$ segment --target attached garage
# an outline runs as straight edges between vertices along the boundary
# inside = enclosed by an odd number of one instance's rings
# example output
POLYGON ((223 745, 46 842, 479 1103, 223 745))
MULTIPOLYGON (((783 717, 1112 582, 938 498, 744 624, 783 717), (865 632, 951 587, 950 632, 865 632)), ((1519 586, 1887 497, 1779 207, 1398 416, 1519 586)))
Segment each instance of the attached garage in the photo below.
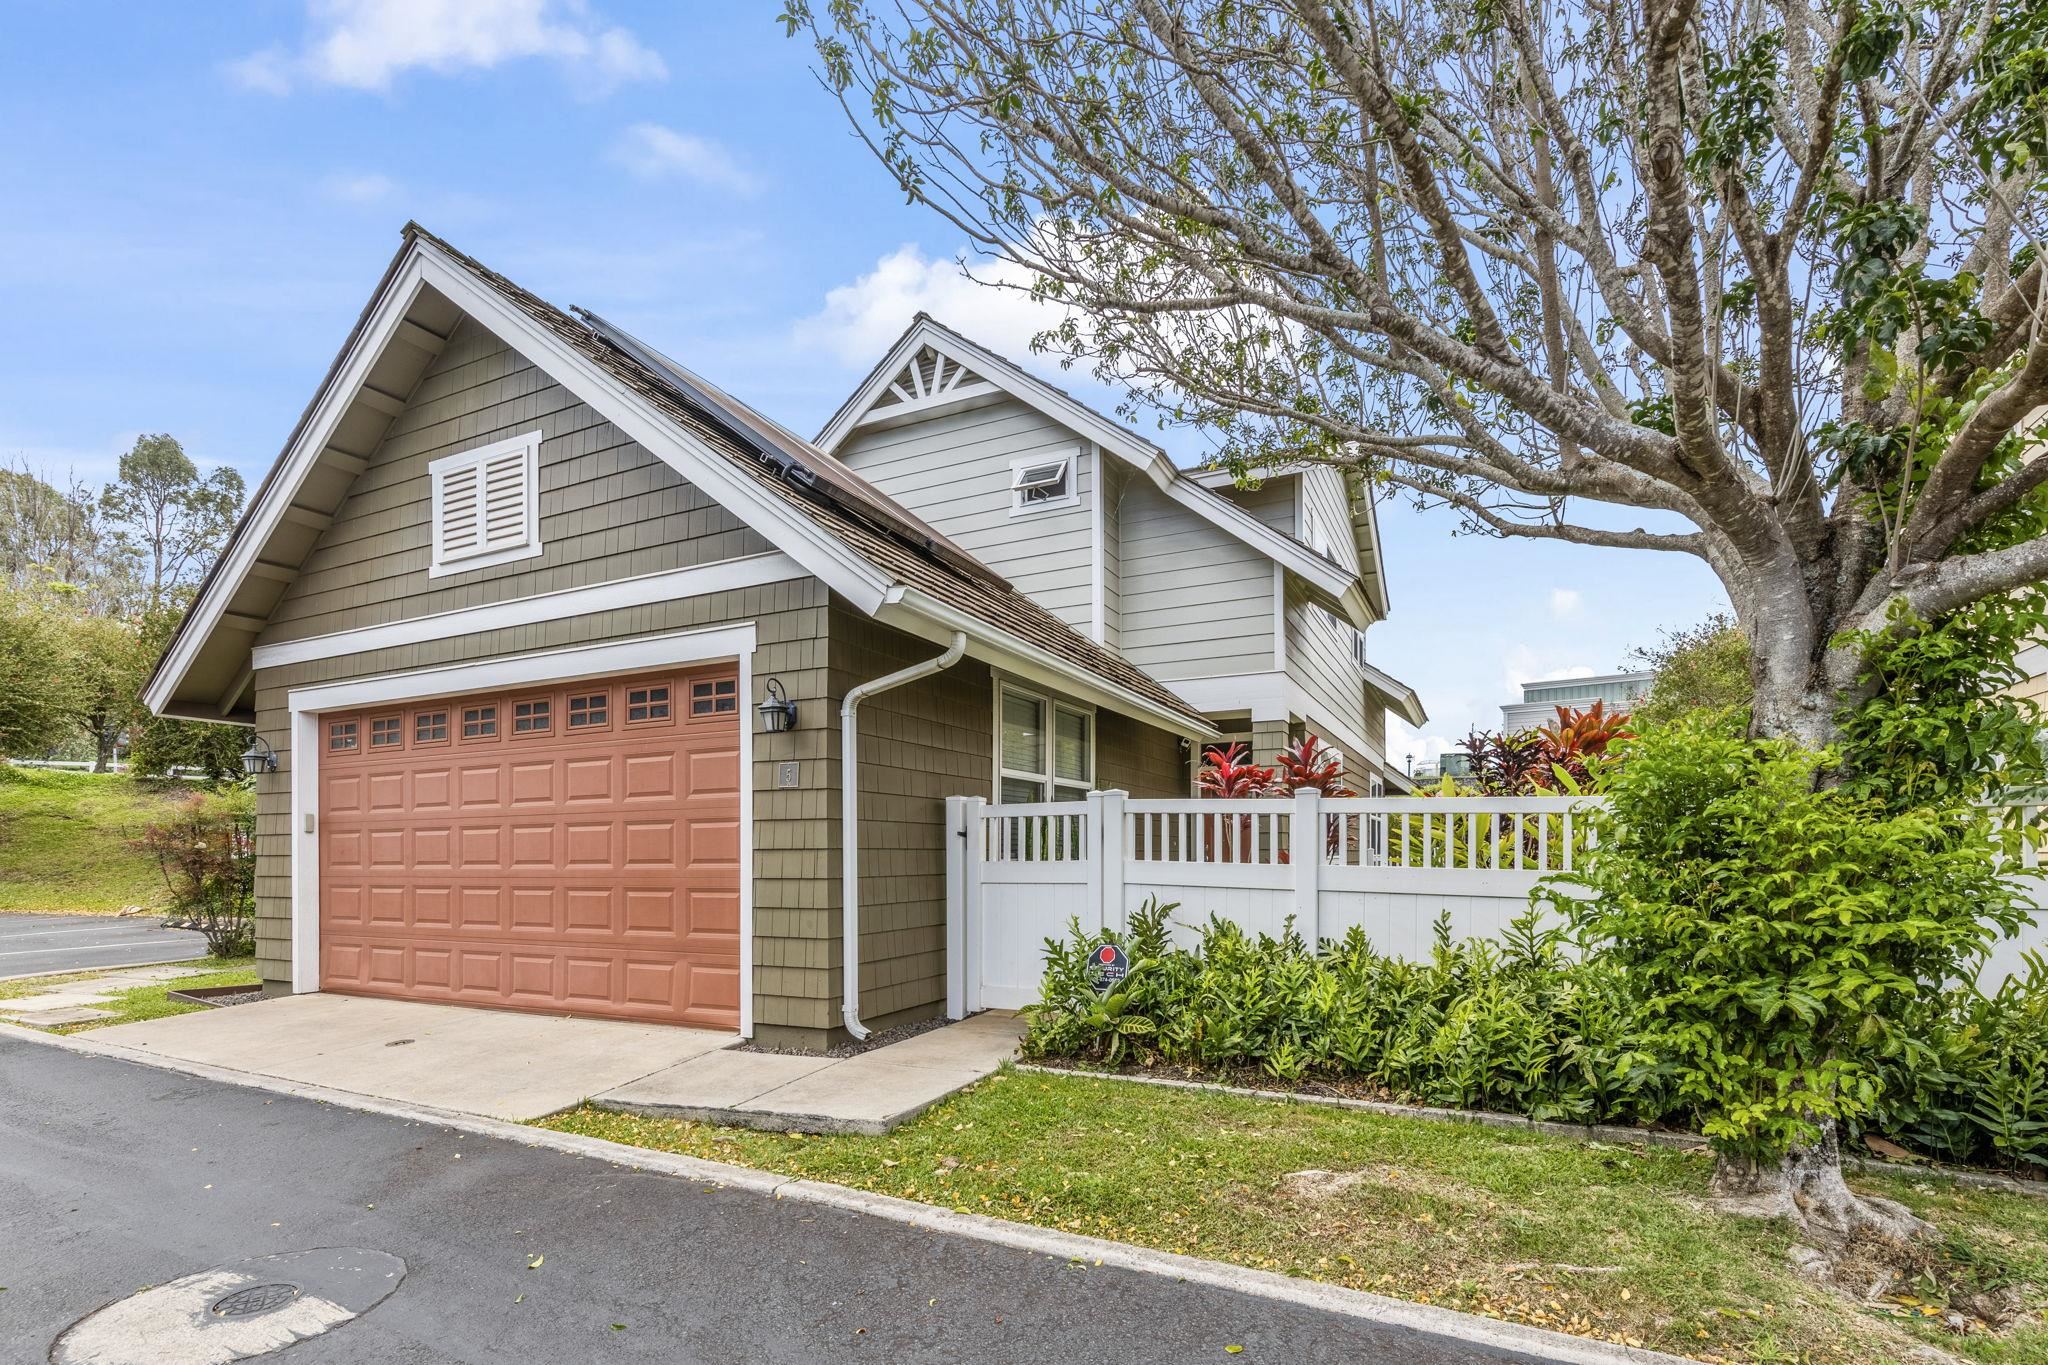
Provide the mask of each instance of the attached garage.
POLYGON ((257 800, 255 910, 258 965, 268 992, 322 991, 723 1029, 778 1047, 824 1048, 944 1010, 949 969, 944 798, 993 794, 998 689, 1011 684, 1062 709, 1101 752, 1090 781, 1171 795, 1186 789, 1188 741, 1212 734, 1199 713, 1112 651, 1082 637, 843 466, 602 320, 573 318, 414 227, 159 664, 144 696, 158 714, 249 727, 257 800))
POLYGON ((730 1028, 739 1023, 740 726, 737 671, 723 667, 448 698, 316 717, 320 771, 318 816, 320 988, 340 992, 730 1028))

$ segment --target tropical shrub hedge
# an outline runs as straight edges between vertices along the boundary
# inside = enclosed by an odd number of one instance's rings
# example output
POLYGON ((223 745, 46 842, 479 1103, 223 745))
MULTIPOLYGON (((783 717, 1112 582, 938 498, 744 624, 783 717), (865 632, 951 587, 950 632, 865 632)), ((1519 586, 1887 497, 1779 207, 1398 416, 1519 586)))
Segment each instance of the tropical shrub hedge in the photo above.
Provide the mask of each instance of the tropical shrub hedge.
MULTIPOLYGON (((1410 961, 1379 954, 1359 931, 1312 946, 1291 930, 1279 938, 1248 935, 1234 923, 1212 918, 1191 948, 1173 943, 1169 920, 1177 905, 1153 903, 1132 915, 1127 932, 1084 933, 1075 921, 1064 940, 1048 940, 1041 1001, 1028 1012, 1027 1058, 1135 1067, 1177 1066, 1225 1077, 1254 1073, 1288 1084, 1325 1083, 1413 1103, 1520 1114, 1539 1119, 1699 1130, 1707 1115, 1681 1088, 1682 1062, 1620 965, 1600 953, 1575 955, 1563 929, 1531 913, 1516 920, 1502 938, 1453 941, 1444 919, 1428 960, 1410 961), (1106 943, 1125 949, 1128 977, 1106 994, 1098 990, 1094 954, 1106 943)), ((1883 1067, 1873 1106, 1848 1126, 1945 1161, 2048 1172, 2048 968, 2037 967, 1989 996, 1967 986, 1933 993, 1912 1027, 1919 1044, 1883 1067)))

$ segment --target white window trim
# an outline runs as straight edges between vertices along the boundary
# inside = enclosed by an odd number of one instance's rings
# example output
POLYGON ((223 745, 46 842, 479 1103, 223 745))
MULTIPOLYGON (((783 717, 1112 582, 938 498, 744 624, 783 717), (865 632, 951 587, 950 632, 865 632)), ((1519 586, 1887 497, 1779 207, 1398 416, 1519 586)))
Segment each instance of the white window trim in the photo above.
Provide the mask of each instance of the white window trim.
POLYGON ((1080 451, 1078 447, 1062 455, 1045 455, 1015 460, 1010 463, 1010 515, 1014 517, 1035 515, 1048 511, 1073 507, 1079 505, 1080 451), (1017 485, 1025 470, 1056 463, 1062 464, 1067 491, 1059 497, 1027 502, 1024 497, 1025 490, 1017 485))
MULTIPOLYGON (((736 659, 742 700, 752 697, 756 624, 749 623, 628 638, 561 649, 501 655, 438 668, 385 674, 295 689, 287 693, 291 746, 286 758, 290 805, 292 988, 295 994, 320 991, 320 895, 319 774, 324 741, 321 713, 457 695, 465 692, 629 674, 667 666, 736 659)), ((739 965, 740 977, 739 1036, 751 1037, 754 1029, 753 782, 753 727, 743 704, 739 718, 739 830, 740 896, 739 965)))
POLYGON ((994 794, 997 804, 1002 804, 1002 785, 1005 779, 1039 783, 1044 790, 1041 801, 1057 800, 1055 793, 1061 787, 1094 790, 1096 785, 1099 715, 1096 708, 1059 699, 1036 689, 999 679, 994 690, 994 794), (1037 772, 1008 768, 1003 764, 1003 702, 1006 694, 1012 694, 1038 702, 1044 709, 1041 750, 1042 770, 1037 772), (1057 713, 1062 712, 1087 718, 1088 724, 1087 775, 1081 780, 1059 779, 1053 771, 1057 713))
MULTIPOLYGON (((538 556, 543 551, 539 530, 539 491, 538 456, 544 433, 537 430, 480 447, 437 458, 428 464, 431 487, 431 550, 430 577, 446 576, 538 556), (445 481, 452 472, 486 463, 514 453, 524 456, 524 535, 518 544, 501 549, 448 558, 443 555, 443 504, 445 481)), ((484 493, 480 483, 477 494, 480 502, 484 493)))

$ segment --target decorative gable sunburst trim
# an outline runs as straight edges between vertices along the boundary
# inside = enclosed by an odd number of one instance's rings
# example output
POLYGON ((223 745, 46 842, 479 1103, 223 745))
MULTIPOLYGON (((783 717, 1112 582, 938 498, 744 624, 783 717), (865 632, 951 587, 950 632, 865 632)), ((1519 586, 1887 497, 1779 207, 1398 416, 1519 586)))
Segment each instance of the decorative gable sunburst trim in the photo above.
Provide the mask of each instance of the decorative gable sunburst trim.
POLYGON ((1040 412, 1143 473, 1168 498, 1277 563, 1297 577, 1354 626, 1364 629, 1374 618, 1360 577, 1193 481, 1174 465, 1162 449, 1015 364, 921 313, 875 368, 820 431, 815 444, 834 454, 854 431, 907 423, 935 415, 957 402, 959 407, 980 406, 1008 396, 1040 412), (908 406, 898 397, 892 405, 877 406, 915 361, 927 353, 938 355, 976 376, 977 396, 959 403, 959 390, 908 406))
POLYGON ((930 345, 917 349, 877 393, 869 407, 852 425, 864 429, 885 427, 981 405, 999 398, 1003 392, 957 359, 930 345))

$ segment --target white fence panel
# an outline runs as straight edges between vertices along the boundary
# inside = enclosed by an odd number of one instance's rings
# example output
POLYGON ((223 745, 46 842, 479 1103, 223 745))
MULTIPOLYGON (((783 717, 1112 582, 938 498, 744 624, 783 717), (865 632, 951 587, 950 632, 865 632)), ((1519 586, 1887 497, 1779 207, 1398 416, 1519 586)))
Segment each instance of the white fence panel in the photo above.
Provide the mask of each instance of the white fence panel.
MULTIPOLYGON (((991 805, 975 797, 948 802, 954 862, 949 865, 949 1011, 956 1017, 984 1008, 1021 1008, 1039 997, 1045 939, 1064 939, 1074 918, 1086 933, 1124 925, 1150 899, 1176 904, 1174 940, 1192 947, 1212 915, 1236 923, 1249 932, 1279 936, 1290 916, 1305 939, 1341 938, 1356 925, 1381 952, 1415 960, 1429 956, 1438 917, 1448 914, 1453 939, 1501 936, 1541 878, 1579 866, 1592 842, 1586 815, 1596 800, 1577 798, 1323 798, 1307 792, 1290 800, 1134 800, 1119 792, 1096 792, 1085 802, 991 805)), ((2025 953, 2048 953, 2048 882, 2032 881, 2029 892, 2043 912, 2019 934, 1996 945, 1979 979, 1985 991, 2026 970, 2025 953)))

